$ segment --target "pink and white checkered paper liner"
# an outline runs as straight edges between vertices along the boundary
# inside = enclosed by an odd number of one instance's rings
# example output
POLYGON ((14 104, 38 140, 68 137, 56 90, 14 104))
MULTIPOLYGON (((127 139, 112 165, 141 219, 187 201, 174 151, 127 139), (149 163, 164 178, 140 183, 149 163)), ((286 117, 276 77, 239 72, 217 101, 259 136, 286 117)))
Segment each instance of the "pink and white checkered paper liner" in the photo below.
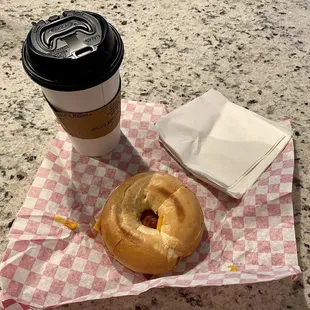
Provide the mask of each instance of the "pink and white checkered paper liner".
POLYGON ((274 280, 300 273, 297 258, 292 200, 292 184, 294 161, 294 153, 292 141, 248 191, 242 200, 234 200, 223 193, 198 181, 185 172, 160 144, 153 123, 166 113, 165 107, 159 104, 143 103, 124 100, 121 105, 123 110, 121 124, 123 134, 117 148, 111 153, 99 159, 91 158, 81 155, 74 150, 66 133, 60 130, 39 169, 22 207, 9 234, 9 243, 3 259, 0 275, 1 279, 3 308, 12 309, 14 305, 19 304, 20 309, 49 307, 74 302, 128 295, 135 295, 156 287, 187 287, 249 283, 274 280), (112 190, 131 175, 148 170, 165 171, 177 177, 196 193, 204 213, 206 229, 200 246, 194 254, 180 262, 174 271, 159 277, 147 278, 143 275, 134 273, 121 265, 103 248, 101 237, 92 230, 95 219, 112 190), (80 226, 73 232, 60 223, 53 221, 54 214, 70 220, 77 220, 80 226), (239 272, 230 272, 229 265, 237 266, 239 272))

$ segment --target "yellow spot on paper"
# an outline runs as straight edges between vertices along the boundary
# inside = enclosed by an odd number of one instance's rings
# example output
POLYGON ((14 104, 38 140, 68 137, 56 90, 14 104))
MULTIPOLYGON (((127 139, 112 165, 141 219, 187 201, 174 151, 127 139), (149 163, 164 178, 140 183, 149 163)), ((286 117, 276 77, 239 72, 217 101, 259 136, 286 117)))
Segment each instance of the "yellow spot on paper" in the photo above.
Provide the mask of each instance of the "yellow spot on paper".
POLYGON ((99 217, 99 218, 93 227, 94 230, 100 233, 101 231, 101 217, 99 217))
POLYGON ((78 225, 77 221, 69 221, 59 216, 55 215, 54 218, 54 220, 62 224, 68 228, 72 230, 76 229, 78 226, 78 225))
POLYGON ((164 215, 160 214, 157 222, 157 227, 155 228, 159 231, 161 231, 161 229, 163 222, 163 216, 164 215))
POLYGON ((239 271, 237 267, 233 265, 229 265, 228 268, 230 268, 230 271, 233 272, 238 272, 239 271))

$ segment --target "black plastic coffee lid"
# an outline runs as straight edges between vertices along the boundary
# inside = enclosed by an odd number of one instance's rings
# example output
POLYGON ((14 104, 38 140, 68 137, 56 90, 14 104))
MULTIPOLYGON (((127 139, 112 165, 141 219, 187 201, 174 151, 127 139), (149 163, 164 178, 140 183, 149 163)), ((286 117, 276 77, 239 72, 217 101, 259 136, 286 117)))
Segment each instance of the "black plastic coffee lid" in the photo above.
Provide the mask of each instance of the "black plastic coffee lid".
POLYGON ((73 91, 86 89, 97 85, 107 80, 114 75, 119 68, 123 59, 124 49, 123 43, 119 34, 116 29, 101 16, 95 13, 84 11, 67 11, 59 16, 52 16, 46 21, 42 20, 34 24, 23 45, 22 52, 22 62, 25 70, 32 79, 38 84, 45 88, 62 91, 73 91))

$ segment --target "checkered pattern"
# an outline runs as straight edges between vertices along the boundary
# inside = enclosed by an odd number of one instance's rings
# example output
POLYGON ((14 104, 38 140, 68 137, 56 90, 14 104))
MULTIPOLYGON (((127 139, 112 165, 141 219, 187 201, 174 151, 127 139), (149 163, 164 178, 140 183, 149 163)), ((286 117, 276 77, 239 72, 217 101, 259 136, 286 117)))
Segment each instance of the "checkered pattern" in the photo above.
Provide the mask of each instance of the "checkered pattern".
POLYGON ((89 158, 78 153, 74 150, 65 132, 61 130, 58 134, 38 171, 24 203, 9 234, 9 244, 4 256, 0 273, 3 292, 3 308, 9 309, 15 301, 20 304, 21 309, 26 309, 28 305, 32 307, 41 308, 79 301, 117 296, 138 294, 154 287, 173 286, 183 287, 203 285, 220 285, 266 281, 277 279, 299 273, 295 238, 292 199, 292 181, 294 161, 293 142, 291 141, 280 155, 249 190, 242 200, 235 200, 223 193, 198 181, 185 172, 160 145, 153 123, 166 113, 164 106, 127 101, 122 101, 123 110, 121 124, 123 134, 117 148, 111 153, 99 159, 89 158), (206 227, 201 244, 194 254, 180 262, 174 271, 160 277, 147 278, 143 275, 134 273, 121 265, 103 248, 101 239, 92 228, 96 217, 113 189, 130 176, 145 170, 165 171, 177 177, 196 193, 203 210, 206 227), (55 214, 70 220, 77 220, 80 226, 74 232, 52 219, 55 214), (230 272, 229 265, 236 265, 239 272, 230 272))

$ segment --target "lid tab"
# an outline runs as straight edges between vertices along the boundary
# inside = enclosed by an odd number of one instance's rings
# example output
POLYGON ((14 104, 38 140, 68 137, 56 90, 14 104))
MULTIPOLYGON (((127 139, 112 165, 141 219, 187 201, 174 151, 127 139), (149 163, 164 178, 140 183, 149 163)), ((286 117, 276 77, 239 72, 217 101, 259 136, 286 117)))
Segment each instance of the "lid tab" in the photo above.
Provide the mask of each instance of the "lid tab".
POLYGON ((48 18, 48 20, 38 23, 36 29, 32 32, 31 37, 32 42, 37 51, 59 58, 75 58, 85 56, 85 53, 81 53, 75 54, 81 49, 91 47, 87 50, 92 51, 96 50, 102 36, 102 29, 98 20, 90 14, 71 11, 73 12, 67 12, 59 16, 54 15, 48 18))

